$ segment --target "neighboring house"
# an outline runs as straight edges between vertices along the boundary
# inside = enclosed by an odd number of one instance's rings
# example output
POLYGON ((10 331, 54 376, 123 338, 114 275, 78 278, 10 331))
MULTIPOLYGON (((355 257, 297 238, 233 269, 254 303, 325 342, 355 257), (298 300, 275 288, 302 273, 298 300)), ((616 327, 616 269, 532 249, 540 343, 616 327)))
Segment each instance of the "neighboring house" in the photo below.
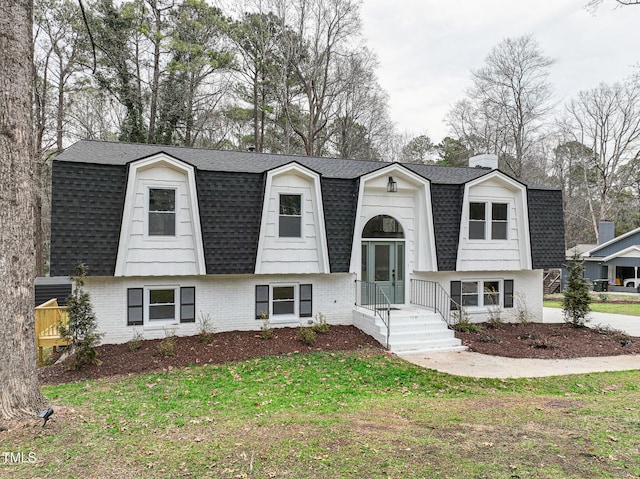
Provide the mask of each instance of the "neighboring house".
POLYGON ((592 281, 607 280, 610 291, 622 291, 635 292, 640 286, 640 227, 619 236, 615 237, 613 222, 601 222, 599 226, 599 245, 592 245, 581 252, 585 265, 584 277, 592 281))
MULTIPOLYGON (((397 310, 391 311, 391 329, 429 321, 415 305, 424 304, 419 295, 445 294, 464 306, 474 321, 486 319, 489 308, 500 310, 505 318, 513 315, 514 310, 527 308, 533 319, 542 315, 542 270, 561 266, 565 258, 561 191, 536 185, 527 185, 494 169, 389 163, 90 141, 79 141, 59 156, 53 163, 51 275, 71 275, 77 263, 86 263, 89 276, 86 282, 105 343, 127 342, 139 331, 147 338, 160 338, 171 328, 179 335, 197 334, 199 318, 209 316, 217 330, 257 330, 262 326, 261 317, 269 315, 273 327, 307 325, 319 311, 333 324, 354 324, 383 341, 386 328, 366 306, 372 301, 369 285, 383 292, 397 310)), ((402 336, 386 337, 392 349, 416 349, 416 331, 408 331, 402 336)), ((432 347, 446 347, 445 340, 432 347)))

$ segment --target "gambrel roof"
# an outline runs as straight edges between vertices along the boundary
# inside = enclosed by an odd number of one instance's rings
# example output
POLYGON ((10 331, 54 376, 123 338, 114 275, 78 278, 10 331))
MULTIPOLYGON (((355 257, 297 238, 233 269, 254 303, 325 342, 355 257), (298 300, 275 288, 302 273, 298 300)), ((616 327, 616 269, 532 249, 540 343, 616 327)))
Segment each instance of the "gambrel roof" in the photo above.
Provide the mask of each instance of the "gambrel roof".
MULTIPOLYGON (((266 172, 292 162, 298 163, 320 174, 330 266, 332 272, 347 272, 349 266, 360 177, 390 165, 382 162, 255 153, 83 140, 72 145, 55 160, 53 168, 51 275, 70 275, 78 262, 85 262, 89 267, 89 275, 110 276, 114 273, 124 203, 128 164, 163 152, 194 167, 207 272, 221 274, 249 274, 254 272, 259 234, 266 172)), ((405 168, 430 181, 432 198, 438 271, 455 271, 464 189, 466 183, 490 173, 488 169, 451 167, 433 165, 403 164, 405 168)), ((564 261, 564 238, 561 191, 526 183, 529 208, 529 229, 531 238, 533 269, 557 267, 564 261)))

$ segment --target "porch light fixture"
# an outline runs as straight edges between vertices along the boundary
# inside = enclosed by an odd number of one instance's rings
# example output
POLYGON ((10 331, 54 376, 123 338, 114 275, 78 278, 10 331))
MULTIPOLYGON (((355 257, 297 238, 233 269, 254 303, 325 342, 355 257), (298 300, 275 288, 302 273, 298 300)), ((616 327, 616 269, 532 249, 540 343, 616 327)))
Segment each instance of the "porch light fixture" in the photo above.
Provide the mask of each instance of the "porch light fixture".
POLYGON ((393 192, 393 193, 397 192, 397 183, 392 176, 389 176, 387 187, 387 191, 389 192, 393 192))

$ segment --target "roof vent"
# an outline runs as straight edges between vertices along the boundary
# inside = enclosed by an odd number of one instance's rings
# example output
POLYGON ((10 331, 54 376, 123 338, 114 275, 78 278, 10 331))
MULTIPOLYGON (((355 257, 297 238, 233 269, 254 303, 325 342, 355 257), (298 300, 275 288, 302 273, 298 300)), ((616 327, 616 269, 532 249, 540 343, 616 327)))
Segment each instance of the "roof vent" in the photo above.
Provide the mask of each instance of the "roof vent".
POLYGON ((469 166, 472 167, 490 169, 498 169, 498 156, 494 154, 481 154, 469 158, 469 166))

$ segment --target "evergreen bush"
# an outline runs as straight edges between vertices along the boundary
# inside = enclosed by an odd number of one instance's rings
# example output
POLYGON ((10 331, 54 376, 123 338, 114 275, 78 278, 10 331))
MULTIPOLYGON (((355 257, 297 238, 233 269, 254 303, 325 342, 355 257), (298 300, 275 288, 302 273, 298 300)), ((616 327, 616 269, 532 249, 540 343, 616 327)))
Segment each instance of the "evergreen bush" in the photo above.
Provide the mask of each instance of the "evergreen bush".
POLYGON ((565 322, 575 327, 584 327, 588 321, 587 317, 591 310, 590 305, 592 300, 589 291, 589 285, 587 281, 583 276, 584 268, 583 262, 579 256, 575 254, 567 266, 568 272, 567 286, 564 293, 563 308, 563 315, 565 322))

